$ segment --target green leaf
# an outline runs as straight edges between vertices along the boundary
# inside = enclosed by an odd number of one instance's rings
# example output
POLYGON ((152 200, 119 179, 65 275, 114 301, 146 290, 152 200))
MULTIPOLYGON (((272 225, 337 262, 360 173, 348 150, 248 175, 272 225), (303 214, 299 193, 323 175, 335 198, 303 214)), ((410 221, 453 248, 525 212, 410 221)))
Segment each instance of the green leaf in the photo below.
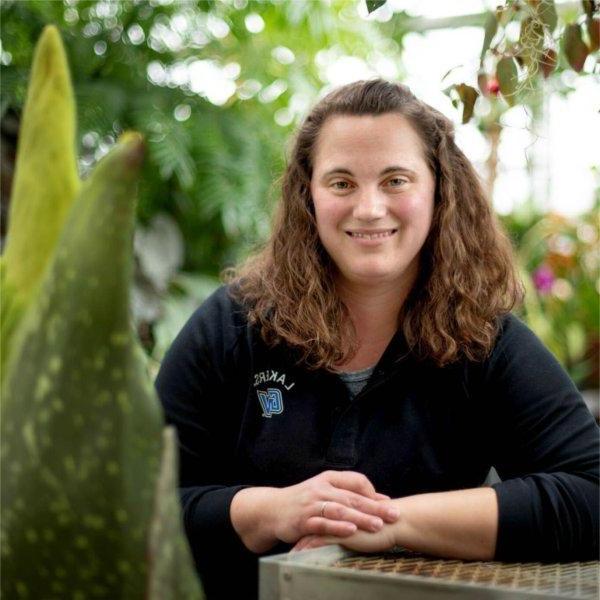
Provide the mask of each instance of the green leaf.
POLYGON ((188 133, 183 125, 165 120, 161 122, 163 132, 150 140, 150 153, 151 159, 157 166, 163 179, 168 179, 175 174, 183 189, 188 189, 193 185, 196 174, 196 167, 190 152, 191 141, 188 133))
POLYGON ((133 267, 131 244, 135 214, 135 190, 144 148, 139 135, 128 135, 98 164, 85 184, 67 221, 49 268, 18 332, 5 381, 0 425, 2 441, 2 513, 3 597, 18 597, 15 587, 20 582, 30 590, 52 590, 59 570, 68 588, 52 592, 65 598, 68 591, 81 589, 88 598, 96 585, 105 588, 104 597, 143 597, 146 586, 146 562, 147 540, 160 455, 161 412, 129 319, 129 290, 133 267))
POLYGON ((366 4, 367 8, 369 14, 373 12, 385 4, 386 0, 366 0, 366 4))
POLYGON ((176 492, 178 480, 177 439, 176 429, 172 426, 164 427, 162 435, 163 445, 160 471, 156 489, 154 508, 148 546, 148 560, 149 564, 147 600, 201 600, 203 596, 187 540, 181 533, 182 518, 180 501, 176 492))
POLYGON ((539 17, 546 27, 551 34, 554 31, 556 27, 558 19, 554 0, 542 0, 536 7, 536 11, 539 17))
POLYGON ((496 75, 502 95, 509 105, 512 106, 516 103, 516 92, 518 80, 518 73, 516 63, 512 57, 505 57, 498 62, 496 70, 496 75))
POLYGON ((484 58, 489 46, 497 31, 498 25, 498 21, 496 11, 488 13, 486 19, 484 29, 484 39, 480 56, 480 62, 483 63, 484 58))
POLYGON ((462 83, 455 86, 456 89, 463 104, 463 108, 462 123, 464 124, 469 121, 473 114, 474 106, 479 94, 476 89, 468 85, 462 83))
POLYGON ((570 24, 566 26, 563 38, 563 48, 569 64, 574 71, 580 72, 583 68, 586 59, 589 53, 589 49, 582 39, 582 34, 580 26, 577 24, 570 24))

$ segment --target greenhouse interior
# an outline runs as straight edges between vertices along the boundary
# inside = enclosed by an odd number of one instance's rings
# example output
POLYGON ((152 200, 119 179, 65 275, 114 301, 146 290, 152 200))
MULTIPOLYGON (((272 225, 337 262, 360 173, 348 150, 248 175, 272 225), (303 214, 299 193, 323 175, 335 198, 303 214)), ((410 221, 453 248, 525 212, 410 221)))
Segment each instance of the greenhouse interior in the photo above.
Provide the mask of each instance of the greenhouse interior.
POLYGON ((0 302, 1 594, 8 599, 275 599, 597 598, 600 593, 600 161, 600 2, 588 0, 2 0, 0 7, 0 119, 1 141, 0 302))

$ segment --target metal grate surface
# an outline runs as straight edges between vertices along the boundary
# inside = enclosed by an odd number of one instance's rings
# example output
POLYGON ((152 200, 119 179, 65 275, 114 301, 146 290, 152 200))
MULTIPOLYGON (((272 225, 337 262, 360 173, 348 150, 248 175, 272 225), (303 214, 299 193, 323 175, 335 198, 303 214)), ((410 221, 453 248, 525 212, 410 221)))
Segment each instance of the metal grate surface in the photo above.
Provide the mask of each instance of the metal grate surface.
POLYGON ((442 580, 449 582, 472 583, 494 588, 537 592, 547 594, 557 594, 567 598, 598 599, 600 595, 600 563, 596 561, 577 563, 518 563, 476 562, 456 560, 439 560, 405 550, 387 554, 350 556, 336 561, 330 567, 411 575, 442 580))

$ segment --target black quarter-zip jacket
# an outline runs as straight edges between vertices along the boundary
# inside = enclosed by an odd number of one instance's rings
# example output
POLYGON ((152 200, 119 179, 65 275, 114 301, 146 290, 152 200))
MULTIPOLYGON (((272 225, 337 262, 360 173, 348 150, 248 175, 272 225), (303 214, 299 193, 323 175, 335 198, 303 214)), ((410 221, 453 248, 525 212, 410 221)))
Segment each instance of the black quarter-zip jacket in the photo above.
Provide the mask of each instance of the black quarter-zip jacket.
MULTIPOLYGON (((493 485, 500 504, 496 559, 504 561, 568 561, 598 558, 599 518, 599 438, 597 425, 573 383, 557 361, 528 328, 513 315, 504 316, 492 354, 483 362, 460 361, 443 369, 413 358, 400 332, 392 339, 364 389, 351 401, 346 385, 333 372, 311 371, 297 364, 293 351, 283 345, 270 349, 262 340, 257 328, 248 324, 244 308, 230 298, 226 285, 218 289, 188 320, 164 358, 155 384, 168 422, 177 428, 180 453, 180 490, 185 528, 208 598, 225 597, 242 589, 249 598, 256 594, 257 556, 246 549, 232 526, 229 514, 232 497, 245 486, 290 486, 329 469, 359 471, 368 477, 377 491, 394 497, 479 487, 493 465, 502 481, 493 485)), ((291 547, 281 543, 270 552, 281 552, 291 547)))

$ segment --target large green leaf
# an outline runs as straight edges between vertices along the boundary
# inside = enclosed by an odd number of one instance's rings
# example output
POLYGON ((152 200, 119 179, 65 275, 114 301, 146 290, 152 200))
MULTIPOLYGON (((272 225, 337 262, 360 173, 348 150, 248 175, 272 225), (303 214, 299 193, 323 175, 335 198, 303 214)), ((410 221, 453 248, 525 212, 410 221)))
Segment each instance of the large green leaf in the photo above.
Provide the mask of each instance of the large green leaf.
POLYGON ((163 429, 163 450, 160 470, 155 497, 155 502, 149 541, 149 575, 147 600, 201 600, 202 592, 196 577, 190 549, 186 539, 181 533, 182 519, 180 501, 176 491, 178 480, 177 437, 174 426, 168 426, 163 429))
MULTIPOLYGON (((133 270, 132 237, 135 214, 135 190, 143 153, 141 137, 130 133, 97 166, 85 184, 67 222, 46 276, 18 331, 4 389, 1 425, 3 597, 35 597, 40 591, 60 597, 147 598, 148 587, 166 589, 156 578, 163 579, 167 549, 156 555, 147 553, 160 465, 162 416, 129 315, 129 288, 133 270)), ((200 592, 178 518, 163 543, 176 552, 180 577, 167 598, 197 598, 200 592)), ((174 487, 166 491, 163 482, 157 503, 171 503, 174 487)))

